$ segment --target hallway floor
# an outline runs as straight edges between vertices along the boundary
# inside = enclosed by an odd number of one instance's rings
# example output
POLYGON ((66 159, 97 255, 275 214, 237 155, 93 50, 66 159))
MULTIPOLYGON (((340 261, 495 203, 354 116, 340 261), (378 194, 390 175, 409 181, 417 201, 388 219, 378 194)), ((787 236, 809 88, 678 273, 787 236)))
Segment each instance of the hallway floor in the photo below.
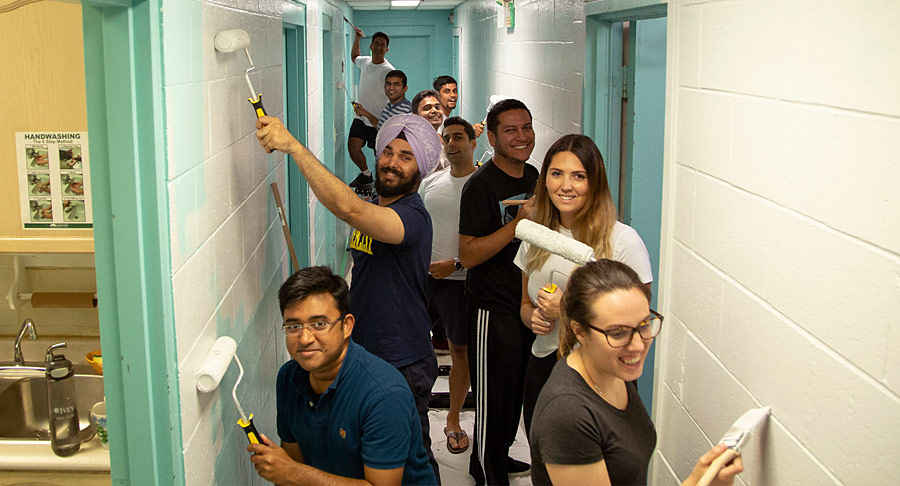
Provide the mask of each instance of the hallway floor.
MULTIPOLYGON (((474 481, 468 473, 469 456, 472 451, 471 443, 473 431, 474 415, 474 410, 462 410, 460 419, 462 427, 470 437, 470 448, 463 453, 453 454, 447 450, 445 437, 443 431, 445 425, 447 409, 433 409, 429 413, 432 448, 439 465, 442 482, 442 486, 469 486, 474 485, 474 481)), ((514 444, 510 449, 510 456, 516 459, 530 463, 530 454, 524 428, 520 419, 519 430, 514 444)), ((433 389, 436 392, 449 392, 448 376, 439 376, 433 389)), ((523 476, 510 478, 510 486, 531 486, 531 479, 529 474, 523 476)), ((446 355, 438 355, 439 364, 450 364, 450 357, 446 355)))

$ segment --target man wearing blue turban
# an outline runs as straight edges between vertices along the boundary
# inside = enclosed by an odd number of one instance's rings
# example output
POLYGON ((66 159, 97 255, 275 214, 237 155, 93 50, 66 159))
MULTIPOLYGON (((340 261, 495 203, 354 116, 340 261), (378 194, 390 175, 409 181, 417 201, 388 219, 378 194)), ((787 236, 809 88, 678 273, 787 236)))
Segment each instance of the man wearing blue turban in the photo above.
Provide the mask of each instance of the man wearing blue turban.
POLYGON ((376 140, 377 161, 374 184, 379 197, 372 203, 361 200, 351 188, 325 168, 307 148, 297 141, 276 117, 262 117, 257 122, 257 136, 262 146, 269 152, 276 150, 291 155, 318 200, 337 217, 354 228, 351 240, 353 263, 350 293, 350 311, 357 318, 351 339, 395 367, 405 376, 413 392, 422 427, 423 441, 439 484, 438 466, 430 447, 428 400, 439 370, 430 337, 431 322, 426 307, 426 278, 429 269, 432 241, 432 221, 417 191, 420 182, 438 163, 441 151, 441 141, 433 127, 419 115, 398 115, 387 120, 379 130, 376 140))

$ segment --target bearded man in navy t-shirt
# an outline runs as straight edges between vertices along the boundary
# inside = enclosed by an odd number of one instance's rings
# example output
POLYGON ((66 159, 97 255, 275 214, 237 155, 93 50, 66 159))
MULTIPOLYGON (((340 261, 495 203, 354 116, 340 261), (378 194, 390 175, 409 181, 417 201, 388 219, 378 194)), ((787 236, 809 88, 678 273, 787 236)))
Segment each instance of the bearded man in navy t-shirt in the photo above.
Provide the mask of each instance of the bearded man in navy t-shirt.
POLYGON ((376 151, 379 155, 376 165, 375 188, 379 196, 373 204, 363 201, 345 184, 330 172, 298 141, 294 138, 277 118, 263 117, 257 121, 257 136, 267 151, 277 150, 291 155, 318 200, 336 216, 354 228, 351 238, 353 265, 351 285, 351 312, 357 318, 352 340, 400 370, 412 390, 421 424, 424 444, 439 484, 438 467, 430 447, 428 401, 439 370, 430 337, 431 322, 427 312, 426 278, 430 262, 432 239, 431 219, 417 191, 420 181, 437 165, 441 150, 440 138, 430 124, 419 115, 397 115, 385 122, 377 134, 376 151))

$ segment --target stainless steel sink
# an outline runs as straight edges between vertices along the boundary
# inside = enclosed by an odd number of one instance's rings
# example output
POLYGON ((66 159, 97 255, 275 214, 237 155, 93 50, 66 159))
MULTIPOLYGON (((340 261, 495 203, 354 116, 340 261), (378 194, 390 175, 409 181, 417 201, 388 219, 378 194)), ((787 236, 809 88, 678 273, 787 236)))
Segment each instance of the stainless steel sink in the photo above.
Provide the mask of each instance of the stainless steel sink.
MULTIPOLYGON (((0 440, 24 440, 49 441, 49 426, 46 382, 43 369, 37 366, 14 366, 6 367, 0 366, 0 407, 3 417, 0 421, 0 440)), ((95 434, 90 424, 90 408, 104 398, 103 377, 98 375, 76 374, 71 379, 75 380, 76 402, 80 425, 80 433, 82 441, 90 440, 95 434)))

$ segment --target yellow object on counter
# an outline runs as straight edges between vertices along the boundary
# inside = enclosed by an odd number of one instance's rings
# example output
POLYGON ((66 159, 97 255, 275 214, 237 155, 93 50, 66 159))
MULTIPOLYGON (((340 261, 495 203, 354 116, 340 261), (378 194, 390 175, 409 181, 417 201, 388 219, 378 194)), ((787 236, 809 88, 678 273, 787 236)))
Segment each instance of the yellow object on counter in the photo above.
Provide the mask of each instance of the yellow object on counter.
POLYGON ((86 354, 85 358, 88 364, 93 368, 95 372, 101 375, 103 374, 102 356, 100 350, 96 350, 98 351, 93 351, 86 354))

